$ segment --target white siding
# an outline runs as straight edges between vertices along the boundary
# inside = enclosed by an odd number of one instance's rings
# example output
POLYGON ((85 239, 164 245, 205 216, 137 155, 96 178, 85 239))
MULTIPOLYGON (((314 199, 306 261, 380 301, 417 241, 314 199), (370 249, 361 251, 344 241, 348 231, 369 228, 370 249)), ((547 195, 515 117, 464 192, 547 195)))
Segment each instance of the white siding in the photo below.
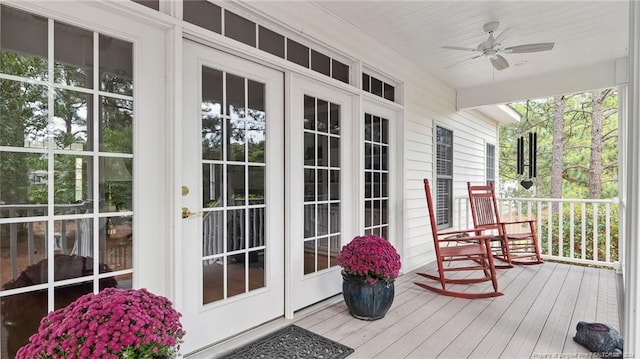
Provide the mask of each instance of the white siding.
MULTIPOLYGON (((409 271, 433 259, 431 236, 428 223, 425 197, 422 182, 423 178, 433 179, 433 125, 437 124, 452 130, 454 135, 454 197, 466 194, 466 182, 483 182, 485 170, 485 141, 496 143, 497 122, 474 110, 456 112, 456 93, 432 75, 380 44, 367 35, 332 17, 329 13, 313 4, 302 2, 275 3, 271 2, 254 2, 250 5, 271 20, 286 24, 289 29, 297 29, 319 44, 336 50, 344 55, 398 80, 404 84, 404 132, 402 136, 403 148, 402 158, 404 171, 402 178, 403 194, 403 204, 397 206, 403 209, 403 219, 401 225, 405 237, 396 243, 404 243, 403 271, 409 271)), ((456 223, 457 212, 455 206, 453 223, 456 223)))

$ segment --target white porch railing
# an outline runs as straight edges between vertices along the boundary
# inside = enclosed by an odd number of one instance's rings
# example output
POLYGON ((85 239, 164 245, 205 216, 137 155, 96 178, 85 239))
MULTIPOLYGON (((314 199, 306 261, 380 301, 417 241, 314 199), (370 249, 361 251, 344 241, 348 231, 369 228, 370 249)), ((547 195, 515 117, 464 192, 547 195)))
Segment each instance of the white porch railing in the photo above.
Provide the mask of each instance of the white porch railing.
MULTIPOLYGON (((623 257, 619 239, 618 225, 619 221, 619 199, 604 199, 600 200, 584 199, 517 198, 498 198, 501 220, 506 222, 522 219, 536 219, 536 230, 543 258, 579 264, 603 266, 620 270, 619 258, 623 257)), ((473 222, 468 197, 464 196, 455 198, 454 221, 456 228, 473 228, 473 222)), ((514 227, 509 229, 516 232, 519 227, 514 227)))

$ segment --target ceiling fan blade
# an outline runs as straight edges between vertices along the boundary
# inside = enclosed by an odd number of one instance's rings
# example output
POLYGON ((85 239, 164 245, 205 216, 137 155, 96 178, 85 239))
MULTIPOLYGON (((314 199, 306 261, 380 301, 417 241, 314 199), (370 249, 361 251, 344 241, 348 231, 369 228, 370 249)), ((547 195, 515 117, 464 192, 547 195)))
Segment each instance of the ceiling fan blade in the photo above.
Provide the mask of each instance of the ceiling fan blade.
POLYGON ((511 31, 511 28, 506 28, 495 38, 494 43, 496 43, 500 44, 507 36, 511 31))
POLYGON ((551 42, 552 43, 540 43, 521 45, 508 47, 504 48, 503 53, 527 53, 534 52, 547 51, 553 49, 555 43, 551 42))
POLYGON ((441 48, 457 50, 468 51, 482 51, 476 48, 456 47, 458 46, 444 46, 441 48))
POLYGON ((503 70, 509 67, 509 63, 508 62, 505 58, 500 55, 495 55, 495 57, 490 58, 490 60, 494 68, 499 71, 503 70))
POLYGON ((485 56, 482 54, 474 56, 473 57, 467 58, 463 60, 455 62, 445 67, 445 69, 448 69, 462 63, 479 58, 480 57, 485 56))

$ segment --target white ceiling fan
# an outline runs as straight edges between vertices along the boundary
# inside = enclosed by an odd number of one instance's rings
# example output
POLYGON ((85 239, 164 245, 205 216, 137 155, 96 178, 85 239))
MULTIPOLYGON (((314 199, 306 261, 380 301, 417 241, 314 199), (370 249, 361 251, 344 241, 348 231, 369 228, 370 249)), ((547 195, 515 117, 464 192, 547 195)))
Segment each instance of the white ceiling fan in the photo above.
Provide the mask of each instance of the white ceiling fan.
POLYGON ((457 50, 476 52, 480 52, 480 54, 465 60, 472 60, 484 56, 490 59, 493 66, 496 70, 503 70, 509 67, 509 62, 500 54, 519 53, 526 53, 546 51, 553 49, 554 42, 526 44, 506 47, 501 44, 506 37, 510 29, 508 28, 502 31, 498 36, 494 38, 494 32, 499 28, 499 22, 490 22, 483 25, 483 31, 489 34, 488 39, 478 44, 476 48, 472 48, 453 46, 443 46, 443 48, 457 50))

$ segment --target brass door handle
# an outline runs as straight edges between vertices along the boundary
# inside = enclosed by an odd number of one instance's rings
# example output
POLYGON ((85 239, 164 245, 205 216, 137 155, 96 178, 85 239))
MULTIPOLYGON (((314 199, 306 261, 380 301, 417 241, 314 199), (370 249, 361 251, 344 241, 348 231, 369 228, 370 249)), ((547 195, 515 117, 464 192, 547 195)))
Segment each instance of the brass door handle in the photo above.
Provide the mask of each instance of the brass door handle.
POLYGON ((189 208, 185 207, 182 207, 182 218, 185 219, 191 217, 195 215, 197 215, 202 212, 191 212, 189 208))

